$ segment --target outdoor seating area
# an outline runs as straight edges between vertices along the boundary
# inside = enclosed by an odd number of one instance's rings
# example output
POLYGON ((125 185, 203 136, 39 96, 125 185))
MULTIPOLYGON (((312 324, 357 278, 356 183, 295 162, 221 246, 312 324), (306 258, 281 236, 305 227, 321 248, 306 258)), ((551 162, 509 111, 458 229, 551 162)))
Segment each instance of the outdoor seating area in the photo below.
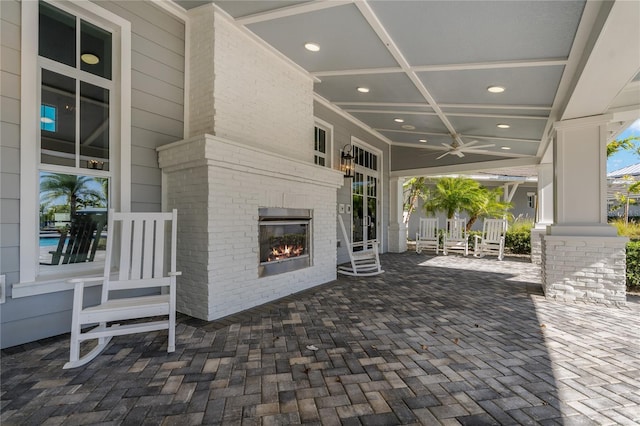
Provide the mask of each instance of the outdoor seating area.
POLYGON ((640 346, 640 300, 629 295, 627 308, 619 308, 587 303, 559 303, 542 297, 539 267, 523 259, 506 256, 500 263, 490 258, 404 254, 381 254, 380 259, 386 273, 373 277, 341 277, 335 281, 211 323, 178 314, 175 352, 166 353, 167 330, 115 337, 106 349, 88 365, 63 371, 69 352, 69 334, 2 350, 2 425, 33 424, 385 424, 566 424, 602 424, 631 425, 640 423, 640 352, 632 349, 640 346))

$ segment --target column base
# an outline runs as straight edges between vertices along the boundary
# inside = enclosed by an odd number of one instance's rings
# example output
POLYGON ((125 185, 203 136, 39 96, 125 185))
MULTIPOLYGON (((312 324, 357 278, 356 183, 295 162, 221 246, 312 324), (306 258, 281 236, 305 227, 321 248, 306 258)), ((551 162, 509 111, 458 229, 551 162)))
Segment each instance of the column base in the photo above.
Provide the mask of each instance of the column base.
POLYGON ((547 231, 547 226, 551 224, 543 223, 536 223, 534 228, 531 229, 531 235, 530 239, 531 247, 531 261, 533 264, 540 265, 542 264, 542 235, 545 235, 547 231))
POLYGON ((404 223, 400 224, 394 223, 389 226, 388 231, 388 236, 389 240, 388 247, 389 252, 398 253, 402 253, 407 251, 407 228, 404 223))
POLYGON ((622 237, 585 236, 566 235, 541 235, 541 246, 542 283, 545 297, 555 300, 574 302, 578 301, 602 303, 607 305, 626 306, 626 245, 628 238, 622 237))

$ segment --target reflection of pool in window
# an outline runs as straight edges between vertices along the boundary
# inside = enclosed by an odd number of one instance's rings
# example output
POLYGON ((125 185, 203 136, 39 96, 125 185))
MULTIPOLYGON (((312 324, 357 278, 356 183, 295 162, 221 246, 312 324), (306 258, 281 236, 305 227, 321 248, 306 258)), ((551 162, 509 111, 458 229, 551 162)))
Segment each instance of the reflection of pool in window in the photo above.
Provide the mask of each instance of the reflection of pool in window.
POLYGON ((40 117, 41 124, 41 130, 52 132, 56 132, 56 107, 51 105, 41 104, 41 119, 40 117))
POLYGON ((39 245, 42 247, 53 247, 57 246, 60 240, 60 236, 54 237, 40 237, 39 240, 39 245))

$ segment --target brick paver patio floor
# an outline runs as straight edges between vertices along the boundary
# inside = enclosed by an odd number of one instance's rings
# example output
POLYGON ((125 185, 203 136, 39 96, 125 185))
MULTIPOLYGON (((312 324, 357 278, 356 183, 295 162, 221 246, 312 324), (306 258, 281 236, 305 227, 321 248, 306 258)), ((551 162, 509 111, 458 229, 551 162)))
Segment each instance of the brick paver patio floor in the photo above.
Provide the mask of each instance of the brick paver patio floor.
POLYGON ((640 300, 630 296, 627 308, 553 302, 542 298, 538 268, 524 261, 418 255, 411 253, 383 255, 384 275, 366 278, 341 277, 336 281, 216 322, 206 322, 179 315, 176 352, 166 354, 166 332, 116 337, 104 353, 88 365, 72 370, 61 370, 68 357, 68 336, 61 336, 2 351, 1 425, 80 424, 184 425, 191 424, 270 425, 274 424, 371 425, 416 424, 473 425, 498 424, 631 425, 640 423, 640 300))

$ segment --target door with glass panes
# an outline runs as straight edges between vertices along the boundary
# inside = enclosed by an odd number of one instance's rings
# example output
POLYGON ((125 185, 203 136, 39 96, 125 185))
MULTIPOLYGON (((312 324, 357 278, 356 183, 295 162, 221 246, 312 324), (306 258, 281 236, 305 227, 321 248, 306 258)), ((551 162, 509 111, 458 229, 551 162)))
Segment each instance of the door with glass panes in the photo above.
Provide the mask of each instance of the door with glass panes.
POLYGON ((352 241, 355 243, 371 241, 378 238, 379 186, 378 156, 370 151, 354 145, 354 159, 355 169, 354 178, 352 186, 353 223, 352 232, 352 241))

